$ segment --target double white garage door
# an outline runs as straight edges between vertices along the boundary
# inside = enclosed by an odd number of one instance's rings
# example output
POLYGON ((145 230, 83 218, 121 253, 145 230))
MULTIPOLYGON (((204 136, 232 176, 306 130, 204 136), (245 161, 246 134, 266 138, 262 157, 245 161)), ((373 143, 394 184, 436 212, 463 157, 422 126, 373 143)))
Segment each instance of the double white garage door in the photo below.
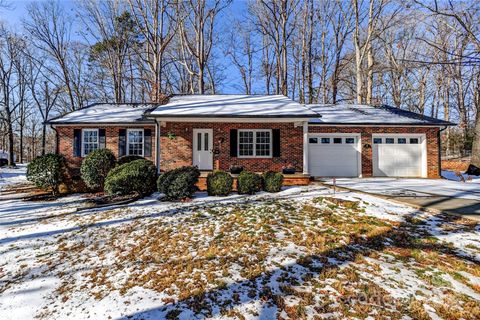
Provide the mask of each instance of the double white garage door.
POLYGON ((395 134, 373 135, 371 143, 367 146, 362 146, 360 134, 309 134, 309 171, 312 176, 325 177, 360 177, 362 172, 361 155, 362 147, 367 148, 372 148, 372 162, 373 176, 400 177, 422 177, 426 176, 426 144, 424 135, 407 135, 395 134))

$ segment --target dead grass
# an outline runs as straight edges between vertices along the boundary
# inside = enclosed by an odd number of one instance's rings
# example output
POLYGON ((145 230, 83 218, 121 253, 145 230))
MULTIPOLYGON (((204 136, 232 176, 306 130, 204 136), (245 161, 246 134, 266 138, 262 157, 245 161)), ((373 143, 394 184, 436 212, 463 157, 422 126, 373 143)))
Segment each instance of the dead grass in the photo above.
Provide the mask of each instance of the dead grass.
MULTIPOLYGON (((62 277, 62 284, 57 291, 58 297, 57 306, 68 301, 74 293, 83 292, 100 301, 114 290, 126 297, 135 287, 153 290, 164 297, 166 319, 176 319, 185 308, 200 316, 208 317, 216 306, 225 317, 242 319, 246 314, 236 308, 249 300, 256 300, 277 308, 277 315, 282 312, 292 319, 303 319, 311 316, 332 315, 336 318, 351 318, 400 319, 405 313, 416 319, 430 319, 423 305, 433 297, 442 303, 429 304, 437 313, 452 318, 473 319, 479 315, 478 302, 468 296, 456 294, 451 284, 442 277, 447 274, 477 292, 479 288, 457 272, 462 271, 480 277, 480 266, 458 256, 453 248, 442 243, 426 233, 423 219, 412 218, 403 223, 382 220, 365 215, 365 205, 358 201, 350 201, 334 198, 316 198, 300 202, 285 200, 272 200, 232 205, 228 207, 211 205, 178 212, 174 217, 139 220, 110 227, 98 228, 85 228, 73 235, 58 237, 55 260, 51 257, 41 258, 62 277), (385 265, 392 265, 393 274, 408 268, 419 285, 419 289, 409 288, 410 284, 385 273, 385 265), (394 298, 390 292, 409 289, 417 298, 409 300, 394 298), (60 271, 79 265, 87 265, 80 278, 60 271)), ((458 223, 448 221, 441 227, 451 232, 473 230, 477 225, 466 221, 458 223)), ((109 210, 80 221, 90 224, 117 217, 119 211, 109 210)), ((126 216, 134 214, 125 208, 121 214, 126 216)), ((255 315, 256 309, 248 309, 251 315, 255 315)))

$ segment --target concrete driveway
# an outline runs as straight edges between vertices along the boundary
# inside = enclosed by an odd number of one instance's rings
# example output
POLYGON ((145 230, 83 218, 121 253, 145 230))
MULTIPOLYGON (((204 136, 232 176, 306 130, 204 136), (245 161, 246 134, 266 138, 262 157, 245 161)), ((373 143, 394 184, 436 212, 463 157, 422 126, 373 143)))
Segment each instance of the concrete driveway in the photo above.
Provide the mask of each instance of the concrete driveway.
MULTIPOLYGON (((386 178, 366 178, 362 179, 358 178, 337 178, 335 184, 339 187, 370 194, 405 203, 422 209, 455 214, 480 221, 480 181, 466 182, 460 182, 442 179, 408 179, 386 178)), ((321 182, 331 186, 333 185, 333 179, 322 179, 321 182)))

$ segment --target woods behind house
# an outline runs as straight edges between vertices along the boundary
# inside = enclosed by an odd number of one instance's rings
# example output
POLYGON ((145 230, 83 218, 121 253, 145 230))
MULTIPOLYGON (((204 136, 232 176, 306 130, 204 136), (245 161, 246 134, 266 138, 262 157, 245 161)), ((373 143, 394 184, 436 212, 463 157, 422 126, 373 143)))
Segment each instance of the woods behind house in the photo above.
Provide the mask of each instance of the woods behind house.
POLYGON ((16 3, 0 0, 0 86, 1 130, 0 149, 9 152, 9 163, 29 161, 37 155, 54 151, 54 133, 43 124, 46 119, 78 109, 94 102, 156 102, 171 94, 257 93, 284 94, 301 103, 349 103, 386 104, 458 123, 457 127, 444 131, 443 153, 450 155, 472 151, 472 163, 480 165, 480 3, 469 1, 440 1, 354 0, 348 1, 304 0, 260 0, 240 1, 218 0, 102 0, 86 0, 69 3, 58 1, 31 2, 26 5, 26 13, 19 23, 7 20, 16 3))

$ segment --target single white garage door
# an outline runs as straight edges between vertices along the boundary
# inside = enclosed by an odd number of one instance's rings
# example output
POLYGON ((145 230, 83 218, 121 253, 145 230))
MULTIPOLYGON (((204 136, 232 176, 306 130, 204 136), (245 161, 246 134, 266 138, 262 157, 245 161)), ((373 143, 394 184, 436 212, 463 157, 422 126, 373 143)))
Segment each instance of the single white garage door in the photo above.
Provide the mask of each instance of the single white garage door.
POLYGON ((423 164, 425 160, 424 156, 424 136, 394 135, 373 135, 372 139, 373 145, 373 176, 400 177, 420 177, 424 176, 423 171, 423 164))
POLYGON ((359 162, 360 156, 359 141, 360 137, 354 134, 350 135, 318 134, 309 134, 309 171, 311 176, 326 177, 358 177, 360 164, 359 162))

